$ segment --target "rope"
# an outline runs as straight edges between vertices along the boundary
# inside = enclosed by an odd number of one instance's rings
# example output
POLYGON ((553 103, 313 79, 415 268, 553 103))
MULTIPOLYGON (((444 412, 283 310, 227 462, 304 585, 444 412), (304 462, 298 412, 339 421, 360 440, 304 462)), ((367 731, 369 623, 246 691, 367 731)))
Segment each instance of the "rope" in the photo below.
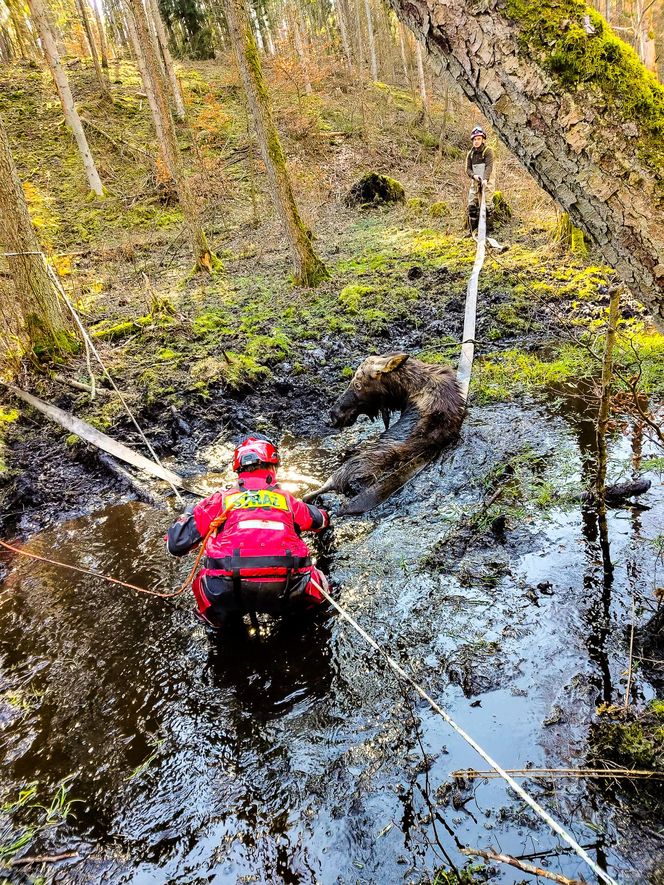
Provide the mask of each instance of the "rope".
POLYGON ((192 584, 208 540, 225 522, 234 506, 232 502, 217 518, 213 520, 207 533, 203 539, 193 566, 183 584, 175 591, 165 593, 141 587, 103 574, 98 572, 48 558, 25 550, 0 540, 0 546, 16 554, 65 569, 97 578, 144 594, 166 599, 178 597, 192 584))
MULTIPOLYGON (((43 260, 47 274, 57 293, 64 302, 71 313, 83 339, 86 350, 86 361, 91 378, 92 394, 94 398, 95 385, 94 376, 91 370, 89 355, 90 351, 94 354, 105 376, 118 396, 124 408, 146 446, 155 463, 163 469, 164 467, 138 422, 121 392, 118 388, 94 345, 77 312, 64 290, 60 281, 50 265, 44 252, 40 251, 32 251, 30 252, 6 252, 0 253, 5 257, 15 257, 25 255, 39 255, 43 260)), ((179 503, 183 503, 183 498, 174 484, 167 480, 179 503)))
POLYGON ((312 578, 311 582, 323 596, 368 644, 383 658, 395 673, 410 684, 435 712, 439 714, 456 733, 480 755, 495 772, 506 781, 513 791, 524 801, 566 842, 606 885, 617 885, 616 881, 597 865, 576 840, 533 798, 466 732, 450 716, 419 684, 416 680, 395 661, 319 583, 312 578))
POLYGON ((486 248, 486 214, 485 189, 481 184, 475 183, 480 189, 480 210, 477 233, 477 246, 475 259, 470 277, 467 286, 464 322, 461 353, 457 373, 457 379, 463 399, 467 401, 474 356, 477 300, 479 275, 484 263, 486 248))

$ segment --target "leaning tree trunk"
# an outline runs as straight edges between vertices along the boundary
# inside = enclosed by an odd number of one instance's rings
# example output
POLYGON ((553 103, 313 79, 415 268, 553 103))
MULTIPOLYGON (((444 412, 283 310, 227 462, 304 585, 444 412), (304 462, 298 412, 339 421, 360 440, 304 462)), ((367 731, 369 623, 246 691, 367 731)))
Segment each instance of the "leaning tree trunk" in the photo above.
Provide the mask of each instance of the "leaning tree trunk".
POLYGON ((129 17, 133 16, 133 24, 137 38, 138 53, 142 55, 146 78, 144 82, 147 91, 151 88, 155 104, 151 106, 154 116, 155 129, 162 140, 160 147, 169 172, 175 183, 179 202, 185 218, 194 255, 196 268, 211 271, 221 264, 210 250, 197 207, 195 197, 185 174, 172 118, 159 66, 156 47, 153 41, 146 10, 142 0, 130 0, 129 17))
POLYGON ((62 66, 53 35, 41 0, 29 0, 32 17, 39 34, 45 56, 57 89, 65 118, 75 138, 84 166, 90 188, 99 196, 103 196, 103 187, 91 154, 79 115, 77 111, 66 74, 62 66))
POLYGON ((104 70, 108 70, 108 47, 104 25, 98 4, 99 0, 91 0, 91 4, 97 27, 99 37, 101 60, 101 65, 104 70))
POLYGON ((664 329, 664 154, 662 136, 664 129, 664 88, 644 69, 635 53, 614 35, 602 17, 579 0, 487 0, 479 5, 465 0, 389 0, 400 18, 422 38, 435 67, 449 71, 532 175, 597 245, 598 250, 635 294, 652 310, 657 323, 664 329))
POLYGON ((67 339, 65 322, 57 299, 57 295, 48 274, 39 242, 32 224, 24 194, 13 159, 3 122, 0 118, 0 244, 6 249, 10 272, 16 289, 15 315, 29 345, 37 349, 61 348, 67 339))
POLYGON ((264 78, 257 45, 244 0, 226 0, 225 7, 230 38, 234 46, 241 76, 253 118, 260 152, 267 171, 275 207, 283 224, 288 240, 294 267, 294 279, 297 284, 312 286, 328 275, 326 268, 314 252, 311 242, 297 209, 286 164, 286 160, 276 126, 273 119, 269 94, 264 78))

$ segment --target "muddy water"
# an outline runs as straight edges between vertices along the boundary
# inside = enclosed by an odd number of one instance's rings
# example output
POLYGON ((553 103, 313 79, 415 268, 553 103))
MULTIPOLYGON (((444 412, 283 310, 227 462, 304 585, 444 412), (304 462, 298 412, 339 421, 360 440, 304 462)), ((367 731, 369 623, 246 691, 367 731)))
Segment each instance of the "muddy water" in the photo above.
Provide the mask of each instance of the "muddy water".
MULTIPOLYGON (((342 621, 334 616, 303 624, 264 623, 259 633, 242 632, 213 649, 191 616, 191 598, 162 602, 48 566, 3 557, 7 574, 0 588, 0 743, 4 760, 0 781, 3 795, 14 795, 24 783, 37 780, 45 798, 66 775, 75 774, 71 794, 82 800, 68 824, 49 836, 45 849, 78 851, 80 857, 58 865, 58 882, 159 883, 417 883, 439 866, 465 865, 460 846, 495 847, 573 877, 593 878, 498 780, 478 780, 460 788, 449 775, 456 769, 487 766, 425 706, 405 692, 342 621)), ((583 398, 562 390, 560 405, 514 405, 474 409, 458 446, 379 509, 365 517, 339 520, 321 552, 343 605, 396 657, 407 663, 432 694, 504 767, 584 765, 590 719, 598 702, 623 697, 631 597, 651 599, 657 569, 651 539, 663 530, 664 490, 656 473, 645 510, 612 509, 608 523, 614 582, 607 587, 594 514, 579 506, 542 508, 528 501, 508 518, 504 535, 485 533, 479 541, 452 534, 455 522, 481 502, 490 470, 520 452, 538 456, 542 478, 561 488, 574 486, 594 459, 592 427, 583 398)), ((127 502, 59 526, 30 540, 29 549, 147 586, 178 584, 188 564, 167 559, 161 537, 172 515, 127 502)), ((646 882, 663 845, 651 840, 653 824, 635 822, 593 785, 582 781, 528 782, 526 787, 622 882, 646 882)), ((356 438, 379 430, 366 423, 315 445, 286 438, 285 459, 291 482, 300 474, 321 475, 356 438)), ((631 427, 611 441, 611 477, 628 474, 635 444, 631 427)), ((522 882, 523 874, 501 867, 495 880, 522 882)), ((223 441, 205 454, 212 465, 226 454, 223 441)), ((638 696, 652 697, 652 687, 637 675, 638 696)))

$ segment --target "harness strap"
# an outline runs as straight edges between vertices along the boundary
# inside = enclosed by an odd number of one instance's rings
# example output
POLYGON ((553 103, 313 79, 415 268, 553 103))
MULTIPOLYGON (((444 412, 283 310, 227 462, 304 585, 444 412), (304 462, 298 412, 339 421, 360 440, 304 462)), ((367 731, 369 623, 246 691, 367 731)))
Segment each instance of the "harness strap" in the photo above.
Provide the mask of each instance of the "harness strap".
POLYGON ((242 599, 241 594, 241 575, 240 570, 241 568, 240 561, 241 563, 240 548, 234 550, 231 560, 230 568, 232 572, 233 584, 233 591, 238 605, 241 609, 241 603, 242 599))
POLYGON ((204 567, 211 570, 230 572, 235 576, 235 571, 242 569, 269 569, 282 568, 292 571, 297 571, 312 565, 311 557, 294 557, 288 550, 285 555, 263 556, 240 556, 239 549, 233 551, 233 557, 228 556, 217 558, 209 557, 205 559, 204 567))

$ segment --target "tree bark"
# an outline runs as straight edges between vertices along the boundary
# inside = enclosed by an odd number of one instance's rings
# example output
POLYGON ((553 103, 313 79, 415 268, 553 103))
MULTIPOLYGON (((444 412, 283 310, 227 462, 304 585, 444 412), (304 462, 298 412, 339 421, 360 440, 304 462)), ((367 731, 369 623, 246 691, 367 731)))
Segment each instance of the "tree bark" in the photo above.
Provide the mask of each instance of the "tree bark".
POLYGON ((422 48, 420 42, 415 38, 415 53, 417 65, 419 91, 424 111, 428 114, 429 105, 424 68, 422 48))
POLYGON ((179 82, 175 71, 172 57, 168 45, 168 41, 163 22, 158 5, 157 0, 149 0, 149 5, 150 11, 155 27, 157 39, 161 53, 169 84, 175 110, 175 115, 177 119, 181 121, 185 119, 186 114, 183 97, 179 82))
POLYGON ((370 0, 364 0, 365 6, 365 11, 367 23, 367 28, 371 74, 373 82, 378 81, 378 67, 375 40, 375 36, 370 4, 370 0))
POLYGON ((146 89, 151 87, 154 99, 153 112, 156 132, 161 134, 162 141, 160 146, 168 169, 177 189, 178 197, 185 219, 194 256, 196 268, 211 271, 220 263, 210 250, 201 222, 193 192, 185 175, 173 121, 170 111, 162 77, 158 67, 157 49, 152 39, 147 14, 142 0, 129 0, 130 6, 128 17, 132 17, 137 39, 138 50, 142 53, 145 66, 146 78, 144 82, 146 89))
POLYGON ((91 27, 87 7, 87 0, 77 0, 77 4, 79 15, 82 21, 95 71, 96 78, 103 98, 111 101, 111 96, 108 83, 104 75, 101 65, 93 32, 91 27))
POLYGON ((297 284, 312 286, 328 275, 326 268, 316 255, 295 203, 282 145, 273 119, 269 94, 263 75, 257 45, 249 20, 245 0, 226 0, 225 9, 231 40, 234 46, 241 76, 253 118, 259 147, 271 187, 274 204, 284 227, 288 240, 294 268, 294 279, 297 284))
POLYGON ((53 35, 41 0, 29 0, 32 17, 39 34, 45 56, 57 89, 65 118, 75 138, 84 166, 90 188, 99 196, 103 196, 104 191, 77 111, 66 74, 62 66, 53 35))
POLYGON ((291 3, 288 10, 289 19, 293 35, 293 39, 297 57, 304 84, 305 92, 308 96, 312 94, 312 87, 309 75, 307 59, 300 28, 297 19, 297 13, 291 3))
POLYGON ((162 122, 146 60, 138 35, 131 10, 127 10, 126 21, 130 42, 150 109, 157 136, 157 140, 160 150, 166 139, 162 122))
POLYGON ((634 52, 614 36, 600 15, 586 7, 581 0, 542 0, 536 4, 520 0, 492 0, 472 5, 466 0, 390 0, 398 16, 422 39, 435 68, 449 71, 467 95, 490 121, 499 136, 551 196, 596 245, 603 258, 652 311, 659 326, 664 329, 664 156, 661 133, 664 122, 664 90, 640 64, 634 52))
POLYGON ((348 25, 346 11, 344 7, 344 0, 336 0, 335 7, 344 56, 346 61, 347 67, 352 71, 353 63, 348 29, 348 25))
POLYGON ((3 122, 0 118, 0 242, 9 254, 7 260, 16 291, 15 315, 29 346, 36 348, 61 348, 67 341, 66 326, 54 288, 47 271, 41 247, 32 224, 21 183, 14 163, 3 122))
POLYGON ((99 37, 101 60, 101 65, 104 70, 108 70, 108 49, 106 35, 103 20, 98 5, 99 0, 90 0, 97 27, 99 37))

